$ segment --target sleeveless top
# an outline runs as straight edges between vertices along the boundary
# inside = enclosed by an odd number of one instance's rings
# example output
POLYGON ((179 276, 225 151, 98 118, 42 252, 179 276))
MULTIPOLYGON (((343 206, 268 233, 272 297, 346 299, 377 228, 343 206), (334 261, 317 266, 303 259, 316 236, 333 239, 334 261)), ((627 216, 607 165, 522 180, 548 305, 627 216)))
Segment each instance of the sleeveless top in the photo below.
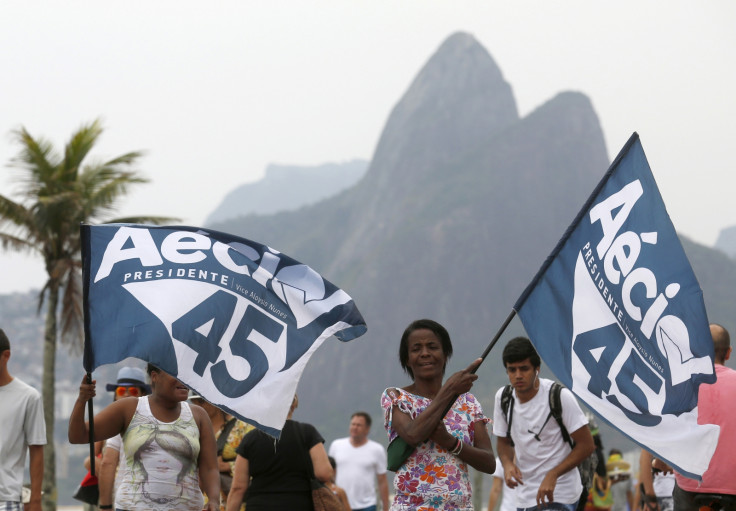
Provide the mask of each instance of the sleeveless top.
POLYGON ((180 415, 175 421, 168 423, 157 420, 151 413, 148 396, 139 398, 136 410, 127 429, 123 435, 123 452, 127 469, 125 480, 121 482, 116 494, 115 508, 134 511, 143 510, 182 510, 201 511, 204 506, 204 499, 198 482, 199 430, 188 403, 182 401, 180 415))

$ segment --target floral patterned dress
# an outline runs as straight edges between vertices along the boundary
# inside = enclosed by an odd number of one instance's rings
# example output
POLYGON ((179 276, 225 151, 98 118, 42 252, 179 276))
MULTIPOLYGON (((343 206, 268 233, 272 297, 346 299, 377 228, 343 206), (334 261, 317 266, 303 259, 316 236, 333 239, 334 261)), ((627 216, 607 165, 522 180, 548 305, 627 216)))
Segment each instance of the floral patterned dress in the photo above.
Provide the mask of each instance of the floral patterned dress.
MULTIPOLYGON (((414 452, 397 472, 394 481, 395 498, 391 507, 391 511, 443 511, 447 510, 472 511, 471 485, 466 464, 430 439, 417 446, 414 452)), ((478 421, 484 425, 491 421, 483 415, 480 404, 472 394, 466 393, 458 398, 444 420, 444 424, 450 433, 464 442, 472 445, 474 441, 474 430, 478 421)), ((381 405, 384 410, 384 423, 390 442, 399 435, 392 427, 392 411, 394 405, 414 419, 428 407, 432 400, 400 389, 389 388, 385 390, 381 398, 381 405)))

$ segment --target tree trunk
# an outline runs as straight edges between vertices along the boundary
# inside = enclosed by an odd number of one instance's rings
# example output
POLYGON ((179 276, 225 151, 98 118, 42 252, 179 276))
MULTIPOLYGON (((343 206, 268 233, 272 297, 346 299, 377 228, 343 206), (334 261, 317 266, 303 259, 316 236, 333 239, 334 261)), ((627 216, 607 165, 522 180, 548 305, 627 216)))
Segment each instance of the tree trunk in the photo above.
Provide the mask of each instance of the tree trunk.
POLYGON ((44 448, 44 469, 42 506, 44 511, 55 511, 57 500, 54 433, 55 427, 55 364, 57 329, 57 310, 59 290, 58 285, 52 284, 48 292, 44 339, 42 389, 47 444, 44 448))

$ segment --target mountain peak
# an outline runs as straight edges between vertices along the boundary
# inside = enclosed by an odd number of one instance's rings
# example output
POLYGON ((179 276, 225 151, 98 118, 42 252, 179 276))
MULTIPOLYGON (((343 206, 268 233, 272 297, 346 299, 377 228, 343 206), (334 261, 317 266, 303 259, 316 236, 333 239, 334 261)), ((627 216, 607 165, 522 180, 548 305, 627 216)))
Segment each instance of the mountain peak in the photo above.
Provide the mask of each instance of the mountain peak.
POLYGON ((458 155, 486 141, 498 131, 518 121, 518 113, 512 91, 492 57, 471 34, 459 32, 447 38, 423 67, 390 115, 375 152, 369 176, 385 182, 393 181, 401 176, 416 177, 412 169, 425 175, 442 169, 444 164, 458 155))

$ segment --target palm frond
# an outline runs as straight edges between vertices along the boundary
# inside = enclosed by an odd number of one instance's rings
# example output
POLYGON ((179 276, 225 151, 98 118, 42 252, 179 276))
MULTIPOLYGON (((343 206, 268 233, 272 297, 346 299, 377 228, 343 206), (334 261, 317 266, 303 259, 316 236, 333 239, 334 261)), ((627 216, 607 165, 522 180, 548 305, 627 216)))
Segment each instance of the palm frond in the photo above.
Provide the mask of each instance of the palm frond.
POLYGON ((134 151, 119 156, 110 160, 106 161, 103 165, 103 167, 108 168, 115 168, 123 166, 129 166, 137 163, 139 159, 146 155, 144 151, 134 151))
POLYGON ((72 136, 70 140, 65 147, 63 165, 60 165, 60 171, 66 175, 75 179, 83 162, 96 143, 104 130, 100 120, 96 119, 90 123, 81 126, 72 136))
POLYGON ((54 152, 52 144, 43 138, 35 139, 29 134, 25 128, 22 127, 12 133, 21 147, 19 154, 10 160, 9 167, 25 171, 17 181, 21 184, 21 195, 27 197, 37 197, 53 178, 60 160, 59 156, 54 152))
POLYGON ((85 214, 86 219, 103 218, 116 209, 118 201, 126 194, 130 185, 148 182, 143 178, 130 173, 119 173, 115 175, 106 171, 100 172, 85 172, 80 180, 80 193, 84 198, 85 214), (110 174, 104 179, 100 179, 102 174, 110 174))
MULTIPOLYGON (((99 119, 80 127, 69 139, 61 156, 46 139, 32 137, 24 127, 14 132, 14 136, 20 147, 18 155, 8 165, 24 172, 18 181, 23 183, 22 201, 16 202, 0 195, 0 244, 4 248, 38 251, 44 259, 47 279, 38 297, 39 312, 43 306, 47 293, 62 289, 60 308, 60 329, 63 342, 73 347, 79 347, 83 323, 79 224, 108 218, 120 199, 125 196, 130 186, 149 182, 133 168, 143 155, 142 151, 131 151, 107 160, 93 160, 90 153, 104 130, 99 119)), ((163 223, 177 219, 153 216, 140 216, 121 219, 130 222, 163 223)))
POLYGON ((12 200, 4 196, 0 195, 0 226, 10 226, 20 234, 26 232, 34 230, 35 221, 33 217, 33 212, 23 205, 12 200))
POLYGON ((31 252, 37 249, 35 245, 27 239, 6 233, 0 232, 0 246, 4 249, 9 249, 20 252, 31 252))

